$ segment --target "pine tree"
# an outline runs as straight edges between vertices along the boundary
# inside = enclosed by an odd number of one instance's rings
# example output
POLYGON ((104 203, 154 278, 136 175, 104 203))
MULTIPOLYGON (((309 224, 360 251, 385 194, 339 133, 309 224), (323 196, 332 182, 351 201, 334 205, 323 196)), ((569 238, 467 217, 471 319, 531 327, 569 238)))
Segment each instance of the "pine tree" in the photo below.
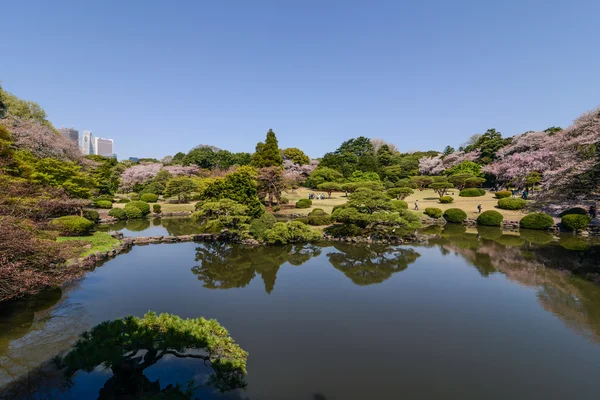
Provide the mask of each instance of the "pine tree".
POLYGON ((256 147, 256 151, 252 160, 252 165, 258 168, 277 166, 282 166, 283 160, 278 146, 278 142, 275 133, 270 129, 267 133, 265 142, 259 142, 256 147))

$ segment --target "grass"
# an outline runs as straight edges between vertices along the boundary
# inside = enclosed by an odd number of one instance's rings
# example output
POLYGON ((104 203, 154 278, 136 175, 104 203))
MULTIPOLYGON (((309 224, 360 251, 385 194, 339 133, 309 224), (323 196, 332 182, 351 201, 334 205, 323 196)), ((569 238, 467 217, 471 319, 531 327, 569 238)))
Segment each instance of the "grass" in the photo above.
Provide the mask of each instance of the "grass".
POLYGON ((81 257, 85 257, 96 252, 106 252, 111 250, 118 246, 121 242, 117 239, 104 232, 96 232, 92 235, 88 236, 66 237, 58 237, 56 242, 65 242, 74 241, 81 242, 81 251, 79 255, 81 257))

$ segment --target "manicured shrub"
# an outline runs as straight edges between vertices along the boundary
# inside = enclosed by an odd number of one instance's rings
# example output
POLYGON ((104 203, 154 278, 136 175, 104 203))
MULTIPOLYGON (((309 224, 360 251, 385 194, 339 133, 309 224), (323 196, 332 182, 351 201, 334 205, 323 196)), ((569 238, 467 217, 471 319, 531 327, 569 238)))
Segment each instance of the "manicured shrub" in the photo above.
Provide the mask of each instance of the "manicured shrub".
POLYGON ((432 218, 441 218, 443 214, 443 212, 441 209, 437 208, 429 207, 431 208, 427 208, 424 210, 424 214, 432 218))
POLYGON ((524 199, 518 198, 503 198, 499 200, 498 201, 498 208, 508 210, 518 210, 522 209, 526 206, 526 202, 524 199))
POLYGON ((324 232, 328 235, 338 238, 345 237, 350 237, 359 236, 363 234, 363 229, 353 224, 335 224, 337 225, 330 226, 324 229, 324 232))
POLYGON ((566 210, 560 213, 559 216, 562 217, 566 215, 576 214, 581 215, 588 215, 587 211, 584 209, 580 207, 575 207, 566 210))
POLYGON ((142 211, 138 208, 134 206, 132 206, 124 209, 124 211, 128 219, 142 218, 144 216, 143 215, 142 211))
POLYGON ((297 218, 293 220, 301 223, 302 223, 306 225, 309 225, 309 221, 307 217, 299 217, 301 218, 297 218))
POLYGON ((530 229, 537 229, 541 230, 551 228, 554 224, 554 220, 550 215, 543 213, 530 213, 521 219, 519 223, 521 228, 530 229))
POLYGON ((477 222, 479 225, 490 226, 501 226, 503 219, 503 215, 495 210, 488 210, 478 215, 477 222))
POLYGON ((279 203, 280 204, 287 204, 289 203, 289 199, 286 197, 281 197, 279 203))
POLYGON ((512 192, 507 190, 503 190, 495 193, 495 197, 498 199, 500 199, 510 197, 512 196, 512 192))
POLYGON ((272 244, 283 244, 299 242, 308 242, 317 240, 321 238, 321 234, 315 230, 304 224, 297 221, 291 221, 286 223, 278 222, 270 229, 266 231, 265 236, 266 242, 272 244))
POLYGON ((125 207, 125 211, 129 208, 137 208, 142 212, 142 216, 147 216, 150 212, 150 207, 148 203, 141 201, 130 201, 132 202, 126 204, 125 207))
POLYGON ((95 224, 91 221, 83 217, 77 216, 66 216, 54 219, 51 223, 51 226, 56 230, 63 236, 81 236, 88 235, 93 228, 95 224))
POLYGON ((459 196, 464 197, 478 197, 483 196, 487 193, 484 189, 478 188, 467 188, 460 191, 459 196))
POLYGON ((443 216, 446 220, 447 221, 453 223, 460 223, 464 222, 467 218, 467 214, 462 210, 457 208, 450 208, 444 212, 443 216))
POLYGON ((328 225, 332 222, 331 221, 329 214, 328 214, 323 210, 319 208, 316 208, 310 212, 307 219, 309 225, 317 226, 328 225))
POLYGON ((448 204, 453 202, 454 200, 455 199, 451 196, 442 196, 439 200, 440 203, 444 204, 448 204))
POLYGON ((127 219, 127 215, 124 209, 118 208, 114 208, 109 211, 108 215, 112 217, 116 218, 120 220, 124 220, 127 219))
POLYGON ((158 201, 158 195, 151 193, 146 193, 142 195, 141 194, 140 200, 149 203, 154 203, 158 201))
POLYGON ((312 205, 312 200, 308 199, 301 199, 297 201, 295 207, 298 208, 310 208, 312 205))
POLYGON ((102 200, 104 200, 112 202, 114 202, 114 200, 113 196, 109 195, 101 195, 97 197, 96 196, 95 201, 102 200))
POLYGON ((402 200, 391 200, 392 208, 395 211, 408 209, 408 205, 406 201, 402 200))
POLYGON ((113 203, 109 201, 105 200, 98 200, 94 202, 94 205, 98 208, 107 209, 111 209, 113 205, 113 203))
POLYGON ((253 220, 250 224, 249 230, 253 237, 259 240, 263 240, 265 232, 273 227, 277 221, 274 215, 270 213, 265 213, 260 217, 253 220))
POLYGON ((562 226, 569 230, 579 230, 583 229, 587 227, 591 221, 591 218, 586 215, 576 214, 568 214, 563 216, 561 222, 562 226))
POLYGON ((119 203, 129 203, 131 200, 127 198, 121 198, 123 199, 119 199, 118 202, 119 203))
POLYGON ((153 212, 157 214, 160 214, 161 212, 161 205, 159 204, 153 204, 153 212))
POLYGON ((135 201, 140 199, 139 194, 135 192, 132 192, 128 194, 128 196, 131 200, 135 201))
POLYGON ((83 217, 95 223, 99 221, 100 217, 98 212, 94 210, 83 210, 83 217))

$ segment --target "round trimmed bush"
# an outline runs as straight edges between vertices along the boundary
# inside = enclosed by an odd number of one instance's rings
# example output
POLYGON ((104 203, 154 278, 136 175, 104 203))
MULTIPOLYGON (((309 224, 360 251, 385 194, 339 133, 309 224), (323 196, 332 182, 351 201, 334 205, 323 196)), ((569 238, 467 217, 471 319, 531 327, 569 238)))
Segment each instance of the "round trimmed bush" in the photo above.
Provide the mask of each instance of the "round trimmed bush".
POLYGON ((480 214, 477 219, 477 224, 485 226, 501 226, 503 219, 503 215, 495 210, 489 210, 480 214))
POLYGON ((524 199, 518 198, 503 198, 499 200, 498 201, 498 208, 508 210, 518 210, 522 209, 526 206, 526 202, 524 199))
POLYGON ((443 216, 446 220, 447 221, 453 223, 460 223, 464 222, 467 218, 467 214, 462 210, 457 208, 449 208, 451 209, 447 209, 444 213, 443 216))
POLYGON ((441 209, 437 208, 429 207, 431 208, 425 208, 424 213, 426 215, 432 218, 441 218, 443 214, 443 212, 441 209))
POLYGON ((549 215, 544 213, 530 213, 521 219, 519 223, 521 228, 530 229, 535 229, 542 230, 547 229, 553 226, 554 222, 553 218, 549 215))
POLYGON ((392 208, 395 211, 408 209, 408 205, 406 201, 402 200, 391 200, 392 208))
POLYGON ((453 202, 454 200, 455 199, 451 196, 444 196, 439 199, 440 204, 441 203, 444 204, 448 204, 453 202))
POLYGON ((579 230, 583 229, 587 227, 591 221, 591 218, 586 215, 576 214, 568 214, 562 217, 561 222, 562 226, 563 226, 569 230, 579 230))
POLYGON ((137 208, 142 212, 142 216, 147 216, 150 212, 150 207, 148 203, 141 201, 130 201, 132 202, 126 204, 125 207, 125 211, 129 208, 137 208))
POLYGON ((124 209, 125 212, 128 219, 132 219, 144 217, 142 211, 138 208, 134 206, 132 206, 124 209))
POLYGON ((142 195, 141 194, 140 200, 149 203, 154 203, 158 201, 158 195, 151 193, 146 193, 142 195))
POLYGON ((153 212, 157 214, 160 214, 161 212, 161 205, 159 204, 153 204, 153 212))
POLYGON ((289 199, 287 197, 283 197, 283 195, 280 199, 279 204, 287 204, 289 203, 289 199))
POLYGON ((83 217, 95 223, 99 221, 100 217, 98 212, 94 210, 83 210, 83 217))
POLYGON ((566 215, 570 215, 574 214, 581 215, 588 215, 587 211, 583 208, 579 207, 575 207, 566 210, 560 213, 559 216, 562 217, 566 215))
POLYGON ((329 225, 331 222, 330 216, 323 210, 319 208, 316 208, 309 213, 307 219, 308 224, 311 225, 316 226, 329 225))
POLYGON ((109 201, 105 200, 98 200, 94 202, 94 205, 98 208, 107 209, 111 209, 113 205, 113 203, 109 201))
POLYGON ((129 203, 131 200, 127 198, 121 198, 123 199, 119 199, 118 202, 119 203, 129 203))
POLYGON ((296 208, 310 208, 312 205, 312 200, 308 199, 301 199, 297 201, 295 205, 296 208))
POLYGON ((309 221, 307 217, 299 217, 301 218, 297 218, 292 221, 297 221, 306 225, 309 225, 309 221))
POLYGON ((139 194, 135 192, 132 192, 128 194, 128 196, 131 200, 135 201, 140 199, 139 194))
POLYGON ((112 217, 116 218, 120 220, 124 220, 127 219, 127 215, 124 209, 118 208, 114 208, 109 211, 108 215, 112 217))
POLYGON ((63 236, 81 236, 88 235, 93 228, 95 224, 91 221, 83 217, 77 216, 66 216, 54 219, 51 223, 51 226, 56 230, 63 236))
POLYGON ((512 196, 512 192, 507 190, 503 190, 495 193, 495 197, 498 199, 500 199, 510 197, 512 196))
POLYGON ((464 197, 478 197, 483 196, 487 193, 484 189, 478 188, 467 188, 460 191, 459 196, 464 197))

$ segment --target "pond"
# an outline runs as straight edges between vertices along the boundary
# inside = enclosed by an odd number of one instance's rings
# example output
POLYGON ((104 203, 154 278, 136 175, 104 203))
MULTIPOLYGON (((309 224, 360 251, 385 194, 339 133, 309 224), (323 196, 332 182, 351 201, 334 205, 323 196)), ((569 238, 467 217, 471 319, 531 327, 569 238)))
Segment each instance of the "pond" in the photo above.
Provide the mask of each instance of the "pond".
MULTIPOLYGON (((457 398, 464 399, 549 398, 597 399, 600 385, 600 286, 563 272, 598 272, 598 248, 593 242, 528 233, 519 236, 492 229, 466 230, 460 226, 448 226, 443 230, 427 228, 440 236, 426 246, 362 245, 326 242, 308 245, 253 247, 223 243, 185 243, 138 246, 90 272, 84 279, 63 290, 54 290, 0 308, 0 387, 9 384, 71 346, 80 332, 102 321, 132 314, 140 316, 150 310, 173 313, 185 318, 204 316, 217 319, 249 354, 246 390, 220 395, 208 386, 197 390, 199 398, 328 400, 337 399, 457 398)), ((52 373, 32 373, 20 392, 37 392, 37 398, 95 399, 110 374, 97 370, 91 373, 78 372, 69 388, 52 373)), ((162 386, 195 379, 200 381, 207 373, 201 362, 166 358, 146 371, 150 381, 159 379, 162 386)), ((152 220, 143 235, 186 234, 192 228, 164 219, 158 225, 152 220), (162 233, 147 233, 160 228, 162 233)))

